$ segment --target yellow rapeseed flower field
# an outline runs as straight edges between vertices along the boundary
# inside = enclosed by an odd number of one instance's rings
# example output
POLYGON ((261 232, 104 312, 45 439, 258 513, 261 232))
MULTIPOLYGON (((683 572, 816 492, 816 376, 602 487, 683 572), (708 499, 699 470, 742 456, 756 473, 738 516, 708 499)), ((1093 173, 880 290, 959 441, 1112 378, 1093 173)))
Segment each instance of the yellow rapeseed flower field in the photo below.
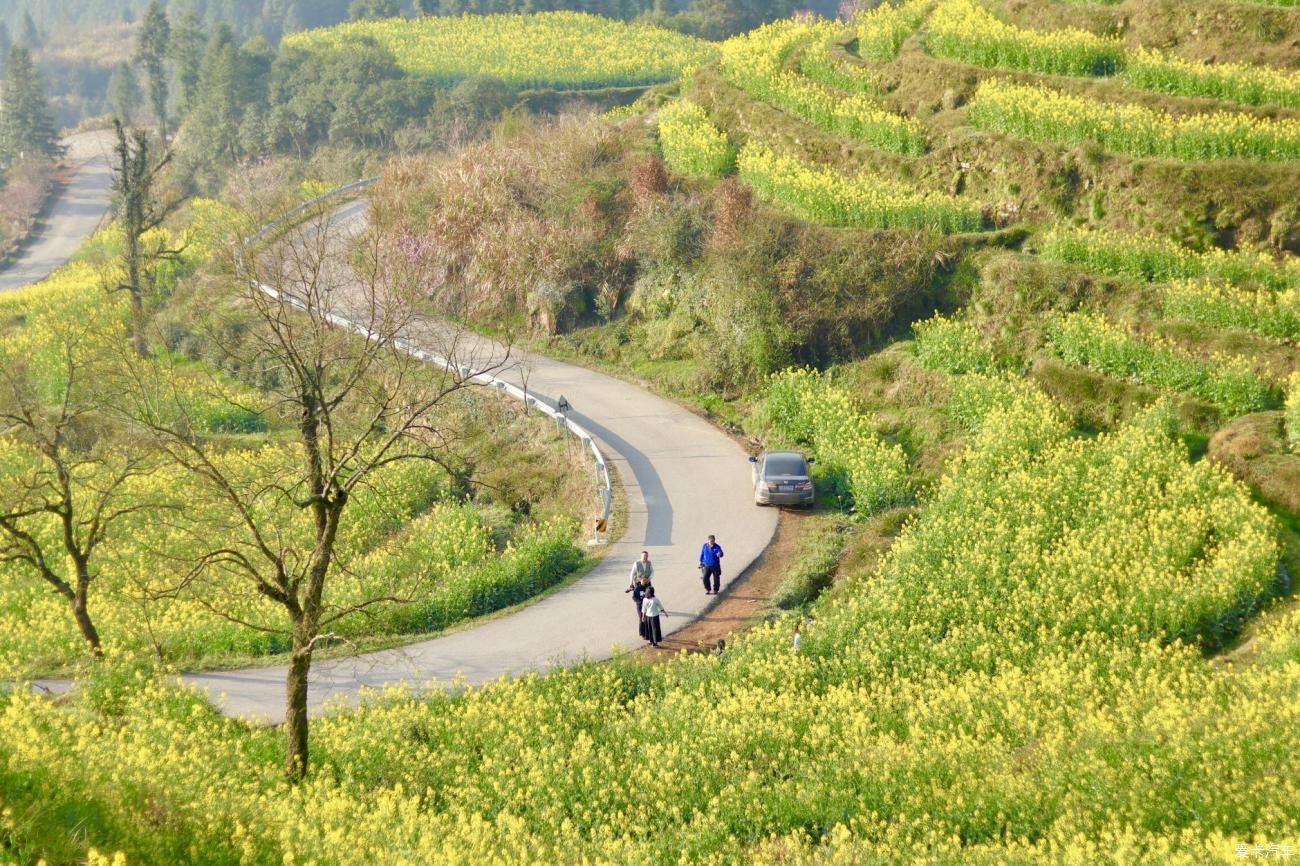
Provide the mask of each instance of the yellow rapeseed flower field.
POLYGON ((849 176, 802 161, 795 156, 779 153, 752 139, 741 149, 737 162, 740 177, 766 199, 780 203, 806 220, 832 225, 883 229, 906 228, 925 228, 940 232, 976 231, 983 225, 979 205, 934 192, 920 190, 906 183, 867 172, 849 176))
POLYGON ((1208 160, 1238 158, 1275 161, 1300 159, 1300 120, 1289 118, 1272 120, 1231 112, 1218 112, 1177 117, 1135 104, 1108 104, 1046 88, 1014 84, 1000 80, 983 81, 968 111, 968 119, 975 127, 1037 140, 1067 143, 1090 140, 1113 152, 1142 157, 1152 156, 1186 160, 1208 160))
POLYGON ((188 861, 252 864, 702 863, 1177 864, 1233 862, 1240 844, 1300 843, 1300 662, 1281 650, 1295 643, 1294 617, 1259 637, 1264 663, 1233 671, 1206 663, 1202 651, 1220 647, 1276 586, 1278 547, 1274 522, 1241 485, 1207 462, 1191 463, 1157 412, 1098 440, 1075 439, 1050 401, 1026 391, 991 401, 963 454, 875 572, 855 577, 810 608, 798 651, 791 646, 789 620, 759 626, 718 656, 696 654, 656 668, 615 662, 498 682, 484 688, 417 698, 399 687, 372 694, 361 709, 330 714, 314 724, 314 771, 296 787, 281 779, 278 734, 223 718, 192 694, 138 675, 101 678, 68 708, 22 690, 0 700, 0 759, 14 850, 32 852, 21 828, 30 816, 77 809, 76 845, 125 853, 131 864, 188 861))
POLYGON ((416 19, 364 20, 290 34, 283 41, 286 49, 318 52, 336 50, 353 40, 371 39, 392 53, 398 65, 409 73, 450 85, 473 75, 493 75, 513 85, 537 88, 583 89, 644 84, 674 79, 686 68, 712 59, 717 50, 705 41, 647 24, 626 23, 579 12, 559 11, 525 15, 509 14, 445 16, 429 16, 416 19))
POLYGON ((828 39, 839 27, 832 22, 806 22, 789 20, 774 22, 728 40, 721 47, 721 72, 727 80, 760 101, 766 102, 822 129, 855 138, 885 150, 914 155, 926 152, 927 141, 923 125, 914 119, 894 114, 870 97, 861 93, 846 95, 785 67, 785 62, 795 50, 809 43, 828 39))
POLYGON ((658 114, 658 127, 660 144, 666 163, 677 172, 714 178, 727 172, 734 166, 735 152, 726 135, 712 124, 704 110, 693 102, 683 99, 662 108, 658 114))

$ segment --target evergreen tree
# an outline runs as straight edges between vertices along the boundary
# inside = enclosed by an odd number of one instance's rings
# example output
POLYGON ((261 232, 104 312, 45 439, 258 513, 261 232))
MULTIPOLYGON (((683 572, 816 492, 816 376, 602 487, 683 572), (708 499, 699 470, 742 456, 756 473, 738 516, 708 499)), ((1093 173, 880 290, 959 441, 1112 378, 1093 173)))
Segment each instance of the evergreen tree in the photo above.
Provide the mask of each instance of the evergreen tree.
POLYGON ((234 43, 231 28, 225 24, 219 24, 214 29, 201 64, 195 105, 186 125, 197 132, 186 137, 188 155, 201 163, 220 163, 234 160, 238 155, 238 121, 236 97, 239 86, 237 49, 234 43))
POLYGON ((401 6, 399 0, 352 0, 348 11, 350 20, 393 18, 401 15, 401 6))
POLYGON ((0 69, 4 68, 7 64, 9 55, 12 45, 12 41, 8 27, 4 22, 0 21, 0 69))
POLYGON ((149 102, 157 122, 160 136, 166 141, 167 128, 168 76, 164 65, 170 36, 169 22, 159 0, 151 0, 138 32, 135 61, 142 66, 147 77, 149 102))
POLYGON ((61 150, 58 137, 38 73, 33 65, 29 48, 22 44, 12 48, 5 70, 5 83, 0 101, 0 158, 7 160, 18 159, 39 155, 57 155, 61 150))
POLYGON ((43 43, 39 32, 29 11, 25 11, 20 21, 17 38, 15 42, 31 50, 39 49, 43 43))
POLYGON ((266 39, 277 44, 283 36, 304 28, 302 17, 299 11, 297 0, 265 0, 265 4, 262 14, 262 31, 266 39))
POLYGON ((198 89, 200 69, 204 51, 205 34, 199 16, 193 11, 188 11, 181 19, 176 28, 172 31, 168 44, 168 55, 175 65, 179 87, 179 114, 183 117, 193 109, 198 89))
POLYGON ((135 111, 140 107, 143 96, 132 68, 127 63, 119 63, 113 73, 108 85, 108 104, 113 114, 125 124, 130 125, 135 111))

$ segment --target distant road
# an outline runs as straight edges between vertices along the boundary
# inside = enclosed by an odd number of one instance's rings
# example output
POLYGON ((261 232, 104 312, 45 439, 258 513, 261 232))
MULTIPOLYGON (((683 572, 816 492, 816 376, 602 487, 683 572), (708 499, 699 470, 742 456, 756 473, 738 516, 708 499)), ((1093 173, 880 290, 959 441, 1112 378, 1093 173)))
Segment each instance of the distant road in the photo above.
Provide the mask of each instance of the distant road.
POLYGON ((104 130, 71 136, 63 142, 68 148, 67 161, 75 166, 76 175, 69 185, 57 193, 58 198, 18 260, 9 266, 0 266, 0 292, 17 289, 45 278, 55 269, 68 261, 86 239, 94 232, 110 205, 112 177, 110 167, 112 147, 112 134, 104 130))

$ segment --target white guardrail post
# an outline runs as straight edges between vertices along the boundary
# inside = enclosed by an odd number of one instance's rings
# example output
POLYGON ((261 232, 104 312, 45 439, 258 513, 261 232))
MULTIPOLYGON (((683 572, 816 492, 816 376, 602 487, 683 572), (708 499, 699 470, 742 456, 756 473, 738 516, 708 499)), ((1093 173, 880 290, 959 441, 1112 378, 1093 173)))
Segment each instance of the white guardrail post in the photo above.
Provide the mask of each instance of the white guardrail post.
MULTIPOLYGON (((515 385, 487 373, 474 373, 469 367, 457 364, 453 360, 420 348, 404 338, 392 341, 395 348, 402 352, 450 371, 466 381, 489 387, 522 401, 526 412, 535 408, 553 419, 560 430, 566 429, 584 446, 589 448, 594 459, 597 491, 600 500, 599 515, 593 520, 593 537, 589 543, 595 545, 607 542, 613 500, 612 485, 607 461, 591 433, 568 417, 568 413, 562 411, 515 385)), ((246 271, 245 254, 248 248, 297 218, 329 202, 374 184, 380 178, 372 176, 338 188, 298 206, 278 219, 260 228, 238 251, 239 263, 246 271)), ((326 318, 332 324, 370 339, 375 337, 363 326, 338 314, 327 313, 326 318)), ((277 289, 251 279, 249 284, 271 297, 301 308, 302 303, 291 297, 283 298, 277 289)))

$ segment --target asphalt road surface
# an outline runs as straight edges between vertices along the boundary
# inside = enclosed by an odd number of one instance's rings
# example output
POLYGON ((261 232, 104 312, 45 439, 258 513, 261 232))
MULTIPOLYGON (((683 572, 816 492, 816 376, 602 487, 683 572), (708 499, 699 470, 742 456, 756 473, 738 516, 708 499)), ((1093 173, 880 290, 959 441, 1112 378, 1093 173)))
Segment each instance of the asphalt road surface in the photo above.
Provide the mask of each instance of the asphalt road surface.
POLYGON ((68 260, 99 225, 109 208, 112 179, 110 164, 112 149, 112 134, 104 132, 92 132, 72 136, 63 142, 68 148, 66 160, 75 167, 75 175, 71 183, 59 193, 51 209, 17 261, 0 270, 0 292, 16 289, 43 279, 68 260))

